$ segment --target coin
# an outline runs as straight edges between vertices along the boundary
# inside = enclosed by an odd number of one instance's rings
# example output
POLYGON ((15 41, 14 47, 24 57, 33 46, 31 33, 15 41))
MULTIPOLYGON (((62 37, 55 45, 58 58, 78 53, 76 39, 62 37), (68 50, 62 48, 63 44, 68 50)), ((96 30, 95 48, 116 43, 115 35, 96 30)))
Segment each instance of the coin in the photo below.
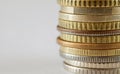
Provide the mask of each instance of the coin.
POLYGON ((101 31, 114 30, 120 30, 120 22, 118 21, 102 22, 87 22, 89 21, 83 22, 69 21, 67 20, 59 19, 59 26, 65 28, 65 29, 69 29, 81 31, 101 31))
POLYGON ((111 49, 107 50, 109 49, 104 50, 96 49, 98 50, 84 49, 80 49, 67 47, 61 46, 60 51, 60 52, 64 53, 69 54, 80 56, 120 56, 120 49, 111 49))
POLYGON ((119 43, 120 41, 120 35, 106 36, 88 36, 90 35, 85 36, 73 35, 71 34, 61 33, 60 38, 66 41, 72 42, 85 43, 92 43, 90 44, 95 43, 105 43, 103 44, 108 43, 119 43))
POLYGON ((61 8, 61 12, 68 13, 76 14, 87 15, 116 15, 120 14, 120 7, 106 7, 100 8, 102 7, 94 8, 87 8, 83 7, 85 8, 81 7, 72 7, 62 6, 61 8))
POLYGON ((117 69, 112 69, 114 68, 110 69, 97 69, 85 68, 81 68, 69 65, 70 64, 64 63, 64 68, 69 71, 77 74, 120 74, 120 69, 119 68, 117 69))
POLYGON ((101 69, 107 69, 116 68, 120 68, 120 62, 114 63, 89 63, 77 61, 67 60, 65 60, 64 63, 66 63, 72 66, 74 66, 82 68, 88 68, 101 69))
POLYGON ((64 58, 66 60, 71 60, 84 62, 95 63, 113 63, 120 62, 120 56, 81 56, 69 54, 61 52, 60 51, 60 56, 64 58))
POLYGON ((58 2, 61 6, 65 6, 76 7, 90 7, 88 8, 93 7, 102 7, 100 8, 105 7, 116 7, 120 6, 120 1, 118 0, 58 0, 58 2))
POLYGON ((79 15, 71 14, 60 12, 59 14, 59 18, 65 20, 72 21, 83 22, 87 22, 85 21, 90 22, 107 22, 116 21, 120 21, 120 15, 79 15))
POLYGON ((102 49, 100 50, 104 49, 102 50, 107 49, 120 49, 120 43, 105 43, 107 44, 103 43, 97 43, 99 44, 93 43, 94 44, 88 43, 83 43, 73 42, 62 40, 59 36, 57 40, 58 44, 60 44, 62 46, 74 48, 85 49, 102 49))
POLYGON ((101 31, 90 31, 86 30, 88 31, 75 30, 70 29, 66 29, 62 27, 58 26, 58 30, 63 34, 69 34, 83 36, 107 36, 120 35, 120 30, 115 30, 101 31))

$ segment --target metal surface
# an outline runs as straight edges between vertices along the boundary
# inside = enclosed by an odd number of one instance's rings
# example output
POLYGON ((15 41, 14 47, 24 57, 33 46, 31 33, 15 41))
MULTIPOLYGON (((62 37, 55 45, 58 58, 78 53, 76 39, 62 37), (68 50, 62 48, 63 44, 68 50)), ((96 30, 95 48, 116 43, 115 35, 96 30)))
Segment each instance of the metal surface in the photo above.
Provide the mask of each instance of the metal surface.
POLYGON ((77 30, 72 29, 74 30, 70 29, 68 29, 58 26, 58 29, 61 33, 65 34, 69 34, 83 36, 107 36, 120 35, 120 30, 115 30, 101 31, 87 31, 83 30, 85 31, 77 30))
POLYGON ((59 18, 64 20, 73 21, 84 22, 88 21, 86 22, 107 22, 116 21, 120 21, 120 15, 78 15, 72 14, 68 14, 61 12, 59 14, 59 18))
POLYGON ((66 60, 71 60, 83 62, 94 63, 113 63, 120 62, 120 56, 79 56, 65 53, 61 52, 60 53, 61 58, 62 57, 66 60))
POLYGON ((91 68, 102 69, 100 68, 105 69, 118 68, 120 68, 120 62, 116 63, 89 63, 77 61, 65 60, 64 63, 66 63, 70 65, 82 68, 91 68))
POLYGON ((120 6, 120 1, 118 0, 58 0, 58 3, 62 6, 66 6, 79 7, 90 7, 88 8, 93 7, 115 7, 120 6))
POLYGON ((64 68, 69 71, 77 74, 120 74, 120 69, 119 68, 117 69, 95 69, 85 68, 81 68, 69 65, 70 64, 64 63, 64 68))
POLYGON ((105 8, 107 7, 101 8, 102 7, 94 8, 84 8, 72 7, 62 6, 61 8, 61 12, 68 13, 76 14, 89 15, 116 15, 120 14, 120 7, 109 7, 105 8))
POLYGON ((120 41, 120 35, 108 36, 92 36, 86 35, 88 36, 82 36, 69 34, 61 33, 60 38, 66 41, 74 42, 85 43, 92 43, 90 44, 95 43, 119 43, 120 41))
POLYGON ((102 43, 97 44, 95 43, 92 44, 88 43, 83 43, 71 42, 63 40, 60 38, 57 39, 58 44, 60 44, 62 46, 74 48, 85 49, 104 49, 102 50, 107 49, 119 49, 120 47, 120 43, 110 43, 106 44, 102 43))
POLYGON ((61 10, 59 12, 59 22, 57 28, 59 32, 60 30, 60 35, 57 39, 58 44, 61 46, 60 50, 60 54, 64 59, 64 65, 65 69, 76 74, 120 74, 120 0, 58 0, 58 2, 61 6, 61 10))
POLYGON ((69 54, 80 56, 120 56, 120 49, 110 49, 108 50, 109 49, 105 50, 96 49, 98 50, 84 49, 79 49, 75 48, 65 47, 61 46, 60 51, 60 52, 64 53, 69 54))
POLYGON ((61 19, 59 19, 59 26, 67 29, 71 29, 83 31, 100 31, 113 30, 120 30, 120 22, 118 21, 114 22, 116 21, 108 22, 87 22, 89 21, 83 22, 69 21, 61 19))

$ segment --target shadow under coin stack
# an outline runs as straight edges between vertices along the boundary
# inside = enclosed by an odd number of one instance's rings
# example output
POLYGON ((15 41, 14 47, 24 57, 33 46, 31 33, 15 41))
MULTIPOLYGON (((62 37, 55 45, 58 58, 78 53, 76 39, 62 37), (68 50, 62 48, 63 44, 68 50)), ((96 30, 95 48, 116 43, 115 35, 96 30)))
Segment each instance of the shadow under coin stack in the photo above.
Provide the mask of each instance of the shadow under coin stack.
POLYGON ((61 45, 60 51, 60 55, 65 59, 64 62, 64 68, 67 70, 76 74, 120 74, 120 6, 120 0, 58 0, 58 2, 61 6, 61 9, 59 13, 59 24, 57 28, 61 33, 57 40, 60 45, 61 45))

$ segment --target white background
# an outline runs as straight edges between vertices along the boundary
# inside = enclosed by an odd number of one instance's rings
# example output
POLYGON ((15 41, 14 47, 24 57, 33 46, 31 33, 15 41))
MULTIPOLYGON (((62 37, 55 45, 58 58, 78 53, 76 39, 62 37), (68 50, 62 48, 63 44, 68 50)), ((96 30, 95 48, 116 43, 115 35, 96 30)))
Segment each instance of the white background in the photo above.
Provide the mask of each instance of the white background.
POLYGON ((59 47, 56 42, 56 38, 59 34, 59 33, 56 29, 56 27, 58 23, 58 14, 59 6, 56 1, 57 0, 0 0, 0 74, 67 74, 63 68, 62 67, 62 60, 60 56, 59 58, 59 47))

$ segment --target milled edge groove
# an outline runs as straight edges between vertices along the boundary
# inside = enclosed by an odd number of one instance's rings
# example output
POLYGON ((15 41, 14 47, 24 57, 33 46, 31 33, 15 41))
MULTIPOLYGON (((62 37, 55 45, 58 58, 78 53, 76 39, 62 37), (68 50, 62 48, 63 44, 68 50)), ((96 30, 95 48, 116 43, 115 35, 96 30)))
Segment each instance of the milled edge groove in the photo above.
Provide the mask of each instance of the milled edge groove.
POLYGON ((120 30, 114 30, 100 31, 85 31, 75 30, 63 28, 59 26, 57 27, 58 31, 62 32, 60 33, 69 34, 82 36, 107 36, 120 35, 120 30))
POLYGON ((69 71, 74 73, 81 74, 120 74, 120 69, 119 68, 117 69, 91 69, 87 68, 89 69, 75 67, 70 65, 66 63, 64 63, 64 68, 69 71))
POLYGON ((105 50, 100 50, 96 49, 98 50, 84 49, 80 49, 67 47, 61 46, 60 51, 61 52, 74 55, 81 56, 120 56, 120 49, 113 49, 107 50, 109 49, 105 50))
POLYGON ((106 68, 104 69, 108 68, 106 69, 113 68, 120 68, 120 62, 114 63, 89 63, 77 61, 65 60, 64 63, 70 64, 70 65, 83 68, 106 68))
POLYGON ((106 33, 108 32, 104 33, 100 33, 100 31, 97 35, 97 31, 95 35, 95 33, 93 34, 89 34, 89 32, 85 33, 70 32, 62 31, 61 32, 61 33, 74 35, 83 36, 92 36, 97 37, 95 36, 99 37, 108 36, 120 35, 120 33, 119 32, 111 33, 113 32, 110 33, 106 33))
POLYGON ((120 0, 58 0, 58 4, 60 4, 62 6, 66 6, 79 7, 116 7, 120 6, 120 0))
POLYGON ((99 56, 94 57, 96 56, 92 57, 94 56, 79 56, 65 53, 61 52, 60 51, 60 56, 65 59, 67 60, 71 60, 84 62, 91 63, 113 63, 120 62, 120 56, 105 56, 107 57, 99 56))
POLYGON ((119 21, 113 22, 83 22, 69 21, 61 19, 59 19, 59 26, 64 28, 69 29, 82 30, 82 31, 87 30, 89 31, 94 30, 92 31, 100 30, 98 31, 107 30, 120 30, 120 22, 119 21))
POLYGON ((66 41, 74 42, 87 43, 119 43, 120 41, 120 35, 110 36, 104 36, 100 37, 102 36, 97 37, 91 36, 82 36, 76 35, 66 34, 62 33, 60 36, 60 38, 66 41))

